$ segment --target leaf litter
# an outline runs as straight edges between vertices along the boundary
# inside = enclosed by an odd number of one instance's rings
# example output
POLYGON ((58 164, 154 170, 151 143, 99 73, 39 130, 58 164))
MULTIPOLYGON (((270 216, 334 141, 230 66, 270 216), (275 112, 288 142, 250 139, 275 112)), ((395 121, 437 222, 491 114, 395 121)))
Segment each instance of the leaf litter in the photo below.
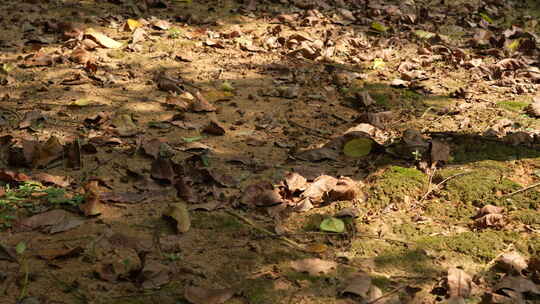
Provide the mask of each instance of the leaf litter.
POLYGON ((0 235, 0 281, 6 283, 3 296, 15 301, 26 287, 34 299, 45 297, 71 303, 74 295, 89 302, 111 302, 113 298, 147 296, 142 290, 151 289, 165 302, 218 303, 237 301, 252 303, 339 303, 349 300, 386 303, 435 300, 533 303, 538 297, 538 241, 537 190, 539 77, 536 7, 516 1, 486 1, 430 3, 423 1, 226 1, 222 3, 162 1, 113 1, 57 7, 50 3, 1 3, 0 25, 8 36, 0 40, 0 99, 0 235), (29 286, 21 286, 14 263, 30 260, 29 286), (41 280, 40 275, 51 270, 56 280, 41 280), (19 244, 29 245, 21 254, 11 250, 19 244))

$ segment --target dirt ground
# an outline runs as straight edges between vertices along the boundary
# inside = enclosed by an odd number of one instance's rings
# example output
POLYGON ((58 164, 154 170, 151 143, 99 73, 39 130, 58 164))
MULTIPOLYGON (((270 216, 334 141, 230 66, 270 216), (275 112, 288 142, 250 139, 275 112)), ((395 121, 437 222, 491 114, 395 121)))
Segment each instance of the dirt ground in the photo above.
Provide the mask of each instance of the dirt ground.
POLYGON ((0 3, 0 303, 190 303, 194 304, 335 303, 540 303, 540 143, 540 94, 539 5, 533 1, 474 0, 470 1, 254 0, 151 0, 25 1, 5 0, 0 3))

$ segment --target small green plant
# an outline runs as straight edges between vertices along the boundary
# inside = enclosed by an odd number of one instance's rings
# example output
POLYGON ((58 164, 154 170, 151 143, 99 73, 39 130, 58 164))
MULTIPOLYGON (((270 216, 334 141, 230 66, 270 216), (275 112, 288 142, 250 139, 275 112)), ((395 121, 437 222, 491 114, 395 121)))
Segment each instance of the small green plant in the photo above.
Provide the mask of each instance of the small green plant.
POLYGON ((418 150, 417 149, 413 152, 412 153, 412 154, 414 158, 415 161, 420 161, 422 158, 422 153, 418 150))
POLYGON ((168 260, 173 262, 179 260, 181 258, 180 254, 176 253, 171 253, 169 254, 164 254, 164 255, 168 260))
POLYGON ((177 39, 181 37, 182 32, 179 28, 173 27, 168 30, 168 37, 172 39, 177 39))

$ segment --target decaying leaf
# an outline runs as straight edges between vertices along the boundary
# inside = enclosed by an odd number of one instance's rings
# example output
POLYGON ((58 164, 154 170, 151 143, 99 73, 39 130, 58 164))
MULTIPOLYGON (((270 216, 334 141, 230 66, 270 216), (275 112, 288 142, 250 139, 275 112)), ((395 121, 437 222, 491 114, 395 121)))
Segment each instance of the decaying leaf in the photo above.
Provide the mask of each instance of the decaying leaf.
POLYGON ((507 273, 512 274, 521 274, 523 270, 527 268, 528 264, 526 260, 520 253, 514 251, 512 252, 508 252, 501 255, 497 260, 497 267, 504 269, 507 273))
POLYGON ((448 274, 446 279, 448 290, 448 296, 452 299, 464 299, 468 298, 471 294, 472 288, 472 277, 463 270, 453 267, 448 270, 448 274))
POLYGON ((41 229, 41 230, 52 234, 66 231, 77 227, 85 221, 79 217, 72 214, 64 210, 59 209, 55 209, 50 211, 32 216, 24 219, 20 221, 17 225, 18 229, 25 230, 41 229))
POLYGON ((191 221, 188 209, 185 203, 175 203, 170 205, 163 213, 163 216, 171 219, 175 221, 176 226, 175 226, 178 233, 184 233, 189 231, 191 226, 191 221))
POLYGON ((316 258, 308 258, 304 259, 298 260, 291 262, 291 266, 295 271, 302 272, 306 272, 314 276, 318 276, 322 274, 327 274, 336 269, 337 265, 336 262, 324 260, 316 258))
POLYGON ((235 294, 234 290, 229 288, 225 289, 220 289, 204 288, 200 287, 190 286, 185 289, 184 296, 190 303, 195 304, 221 304, 225 302, 231 298, 235 294))

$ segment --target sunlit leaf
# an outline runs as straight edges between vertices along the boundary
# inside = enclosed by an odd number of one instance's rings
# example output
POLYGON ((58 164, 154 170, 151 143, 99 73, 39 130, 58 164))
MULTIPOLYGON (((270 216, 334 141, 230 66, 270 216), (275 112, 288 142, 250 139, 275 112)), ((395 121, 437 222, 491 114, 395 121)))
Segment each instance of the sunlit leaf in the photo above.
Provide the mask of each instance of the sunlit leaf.
POLYGON ((390 28, 386 26, 381 23, 375 21, 371 24, 371 28, 376 31, 381 32, 387 32, 389 29, 390 28))
POLYGON ((377 58, 373 60, 372 68, 375 70, 384 68, 386 64, 383 59, 379 58, 377 58))
POLYGON ((421 39, 429 39, 435 36, 435 34, 433 33, 422 30, 417 30, 413 32, 415 36, 416 36, 421 39))
POLYGON ((482 19, 487 22, 491 24, 495 23, 494 22, 493 19, 486 14, 485 13, 481 13, 479 14, 482 19))
POLYGON ((345 223, 340 219, 332 217, 331 217, 324 219, 321 223, 319 228, 323 231, 330 232, 341 233, 345 231, 345 223))
POLYGON ((26 244, 24 242, 20 242, 16 245, 16 249, 15 247, 17 254, 21 255, 22 254, 23 254, 26 249, 26 244))
POLYGON ((189 143, 197 141, 204 139, 204 136, 198 136, 194 137, 184 137, 182 138, 184 142, 189 143))

